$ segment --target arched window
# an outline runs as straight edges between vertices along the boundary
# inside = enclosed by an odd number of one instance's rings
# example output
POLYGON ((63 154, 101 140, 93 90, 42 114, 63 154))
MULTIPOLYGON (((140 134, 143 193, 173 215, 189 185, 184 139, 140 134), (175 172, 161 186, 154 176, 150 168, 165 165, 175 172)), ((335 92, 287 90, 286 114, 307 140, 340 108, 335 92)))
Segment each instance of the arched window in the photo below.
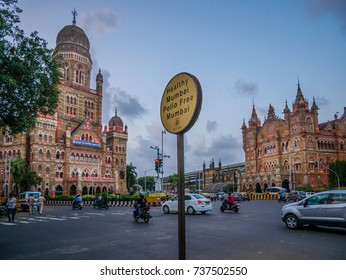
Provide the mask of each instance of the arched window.
POLYGON ((43 153, 42 149, 39 149, 39 153, 38 157, 41 161, 43 158, 43 153))
POLYGON ((313 132, 313 122, 311 118, 309 116, 306 120, 306 130, 309 132, 313 132))
POLYGON ((65 76, 66 81, 69 81, 70 79, 70 70, 68 67, 66 70, 66 78, 65 76))

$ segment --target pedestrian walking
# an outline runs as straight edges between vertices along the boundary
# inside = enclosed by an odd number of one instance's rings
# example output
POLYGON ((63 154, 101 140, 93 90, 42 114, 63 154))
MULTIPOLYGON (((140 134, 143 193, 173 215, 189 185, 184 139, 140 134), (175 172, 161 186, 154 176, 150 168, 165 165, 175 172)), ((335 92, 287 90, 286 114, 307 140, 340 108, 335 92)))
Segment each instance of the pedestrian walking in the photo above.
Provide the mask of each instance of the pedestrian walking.
POLYGON ((43 211, 44 203, 46 200, 42 194, 41 194, 38 199, 37 203, 38 203, 39 210, 39 214, 42 215, 43 211))
POLYGON ((34 214, 34 209, 35 199, 33 194, 30 194, 29 199, 28 197, 29 209, 29 214, 32 215, 34 214))
POLYGON ((17 200, 13 194, 11 193, 8 200, 7 201, 7 210, 8 222, 10 222, 14 223, 14 220, 16 212, 16 204, 17 200))

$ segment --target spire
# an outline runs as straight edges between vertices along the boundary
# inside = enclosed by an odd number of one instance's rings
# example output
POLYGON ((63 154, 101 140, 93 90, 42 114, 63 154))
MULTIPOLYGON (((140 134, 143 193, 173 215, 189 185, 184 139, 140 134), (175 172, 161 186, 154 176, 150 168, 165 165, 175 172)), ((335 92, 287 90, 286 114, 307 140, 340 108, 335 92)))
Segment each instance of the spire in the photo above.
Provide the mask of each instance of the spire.
POLYGON ((300 82, 298 78, 298 84, 296 98, 293 106, 293 110, 294 112, 298 110, 303 110, 308 109, 308 103, 305 99, 302 93, 301 87, 300 86, 300 82))
POLYGON ((287 99, 286 102, 284 112, 286 114, 290 113, 290 109, 288 108, 287 99))
POLYGON ((270 103, 268 111, 268 119, 276 117, 275 116, 275 112, 274 108, 270 103))
POLYGON ((313 103, 311 109, 313 111, 317 111, 318 109, 318 107, 315 101, 315 97, 313 97, 313 103))
POLYGON ((73 25, 76 25, 76 16, 78 15, 76 10, 74 7, 74 10, 72 12, 73 18, 73 22, 72 20, 73 25))
POLYGON ((298 84, 296 99, 297 101, 297 97, 298 98, 304 99, 300 86, 300 83, 298 78, 298 82, 297 86, 298 84))
POLYGON ((253 104, 252 114, 251 117, 251 121, 255 123, 257 123, 258 119, 258 117, 255 109, 255 105, 253 104))
POLYGON ((243 117, 243 123, 241 128, 244 129, 246 129, 245 119, 243 117))

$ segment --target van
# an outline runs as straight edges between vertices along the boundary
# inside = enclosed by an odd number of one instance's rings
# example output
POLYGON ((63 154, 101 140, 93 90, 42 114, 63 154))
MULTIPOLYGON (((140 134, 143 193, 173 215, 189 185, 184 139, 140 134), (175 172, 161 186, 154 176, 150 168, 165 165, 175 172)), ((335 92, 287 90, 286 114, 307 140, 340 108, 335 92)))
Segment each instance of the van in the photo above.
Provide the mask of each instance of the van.
POLYGON ((32 193, 35 199, 35 205, 36 203, 38 198, 41 194, 41 192, 32 191, 28 191, 26 192, 20 193, 18 197, 18 208, 22 211, 28 211, 29 209, 28 198, 32 193))
POLYGON ((265 193, 276 193, 283 192, 287 192, 287 189, 280 187, 268 187, 265 191, 265 193))

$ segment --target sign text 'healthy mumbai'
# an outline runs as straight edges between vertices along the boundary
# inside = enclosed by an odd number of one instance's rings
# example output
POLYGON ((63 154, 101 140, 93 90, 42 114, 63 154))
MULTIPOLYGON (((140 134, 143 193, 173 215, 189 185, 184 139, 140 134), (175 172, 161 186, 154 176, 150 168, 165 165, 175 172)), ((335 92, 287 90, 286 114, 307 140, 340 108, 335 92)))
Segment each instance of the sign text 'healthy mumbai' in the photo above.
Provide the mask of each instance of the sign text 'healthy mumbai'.
POLYGON ((170 132, 174 133, 178 133, 185 129, 190 123, 194 116, 197 105, 198 95, 197 97, 198 89, 194 77, 186 73, 180 73, 173 78, 166 87, 162 98, 161 105, 161 119, 166 129, 170 132))

